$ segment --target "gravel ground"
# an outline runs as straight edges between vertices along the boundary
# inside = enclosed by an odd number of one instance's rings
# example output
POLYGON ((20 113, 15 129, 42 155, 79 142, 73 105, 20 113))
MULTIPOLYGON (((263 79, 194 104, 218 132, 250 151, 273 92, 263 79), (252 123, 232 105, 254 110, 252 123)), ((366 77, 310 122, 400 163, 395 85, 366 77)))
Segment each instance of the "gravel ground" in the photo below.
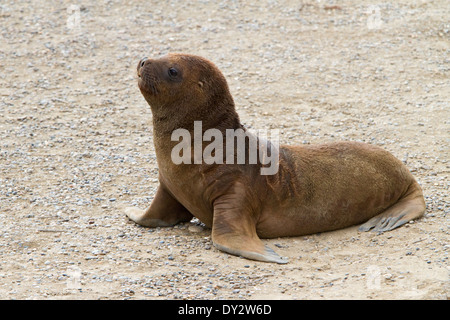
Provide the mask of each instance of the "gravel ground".
POLYGON ((450 5, 448 0, 368 1, 266 1, 256 5, 235 1, 217 2, 205 0, 192 2, 122 1, 1 1, 0 12, 0 299, 375 299, 449 299, 449 199, 450 57, 450 5), (225 254, 212 247, 209 231, 197 220, 170 228, 145 229, 127 220, 122 208, 129 206, 148 207, 158 184, 151 124, 151 111, 138 90, 135 67, 142 56, 159 56, 170 52, 183 52, 201 55, 215 62, 227 77, 242 122, 255 129, 274 128, 281 130, 281 144, 304 144, 346 140, 364 141, 384 147, 406 163, 424 189, 428 209, 425 217, 387 234, 358 233, 357 227, 302 237, 265 240, 268 245, 291 261, 286 265, 260 263, 225 254))

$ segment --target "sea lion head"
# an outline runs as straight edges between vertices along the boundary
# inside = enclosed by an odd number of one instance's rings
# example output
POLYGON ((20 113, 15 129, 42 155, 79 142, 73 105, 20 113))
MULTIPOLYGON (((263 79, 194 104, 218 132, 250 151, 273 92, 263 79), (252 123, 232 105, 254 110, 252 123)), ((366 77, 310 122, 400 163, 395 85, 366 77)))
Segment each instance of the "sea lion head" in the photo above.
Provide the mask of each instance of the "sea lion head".
POLYGON ((154 59, 144 58, 140 60, 137 66, 138 84, 141 92, 151 108, 155 120, 169 120, 173 122, 188 121, 192 123, 197 120, 204 121, 210 118, 218 118, 225 112, 237 117, 234 108, 234 103, 225 78, 218 68, 210 60, 197 56, 177 53, 173 53, 160 58, 154 59))

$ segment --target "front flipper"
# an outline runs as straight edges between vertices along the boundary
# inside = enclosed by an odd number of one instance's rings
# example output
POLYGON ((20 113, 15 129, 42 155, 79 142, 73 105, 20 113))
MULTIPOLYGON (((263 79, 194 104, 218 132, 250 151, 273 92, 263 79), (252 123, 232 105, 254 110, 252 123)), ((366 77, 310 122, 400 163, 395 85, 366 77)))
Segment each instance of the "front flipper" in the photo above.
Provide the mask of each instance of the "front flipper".
POLYGON ((193 218, 192 214, 181 204, 161 185, 160 185, 150 206, 147 210, 143 210, 133 207, 126 208, 125 213, 130 219, 139 224, 146 227, 165 227, 172 226, 180 222, 189 221, 193 218))
POLYGON ((256 232, 256 225, 250 207, 245 205, 245 201, 240 200, 245 194, 245 189, 242 193, 236 192, 230 195, 227 195, 215 201, 214 206, 214 213, 212 231, 212 240, 215 247, 224 252, 254 260, 284 264, 289 260, 280 256, 271 249, 263 244, 256 232))

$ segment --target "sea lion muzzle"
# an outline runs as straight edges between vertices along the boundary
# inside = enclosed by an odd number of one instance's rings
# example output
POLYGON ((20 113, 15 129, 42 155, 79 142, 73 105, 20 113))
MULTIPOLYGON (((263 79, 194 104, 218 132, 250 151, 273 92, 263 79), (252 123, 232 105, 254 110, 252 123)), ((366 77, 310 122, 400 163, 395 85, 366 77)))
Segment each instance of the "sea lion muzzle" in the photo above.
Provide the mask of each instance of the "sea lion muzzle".
POLYGON ((144 58, 140 60, 137 66, 137 70, 139 78, 141 76, 140 71, 141 68, 144 67, 146 61, 148 61, 148 59, 149 58, 145 57, 144 58))

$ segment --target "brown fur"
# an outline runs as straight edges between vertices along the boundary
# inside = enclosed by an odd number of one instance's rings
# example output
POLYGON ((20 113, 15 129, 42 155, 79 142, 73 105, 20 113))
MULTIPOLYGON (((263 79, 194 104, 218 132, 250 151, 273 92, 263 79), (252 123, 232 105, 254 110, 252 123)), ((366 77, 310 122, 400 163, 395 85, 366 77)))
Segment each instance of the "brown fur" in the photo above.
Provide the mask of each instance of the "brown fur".
POLYGON ((222 130, 242 128, 226 80, 217 67, 204 58, 182 54, 171 54, 158 60, 143 60, 138 64, 139 88, 152 109, 155 147, 159 169, 160 186, 150 207, 144 211, 134 208, 127 209, 127 215, 137 223, 150 227, 173 225, 182 221, 189 221, 194 215, 212 229, 212 241, 216 247, 229 253, 256 260, 283 263, 288 262, 262 243, 260 238, 301 235, 338 229, 365 222, 359 230, 388 231, 424 214, 425 205, 421 189, 406 167, 387 151, 371 145, 353 142, 344 142, 312 146, 281 146, 278 174, 265 176, 259 174, 260 164, 187 164, 175 165, 171 160, 171 150, 178 142, 171 141, 171 132, 178 128, 184 128, 192 132, 194 121, 202 121, 204 131, 210 128, 222 130), (168 75, 168 68, 176 68, 178 74, 175 78, 168 75))

